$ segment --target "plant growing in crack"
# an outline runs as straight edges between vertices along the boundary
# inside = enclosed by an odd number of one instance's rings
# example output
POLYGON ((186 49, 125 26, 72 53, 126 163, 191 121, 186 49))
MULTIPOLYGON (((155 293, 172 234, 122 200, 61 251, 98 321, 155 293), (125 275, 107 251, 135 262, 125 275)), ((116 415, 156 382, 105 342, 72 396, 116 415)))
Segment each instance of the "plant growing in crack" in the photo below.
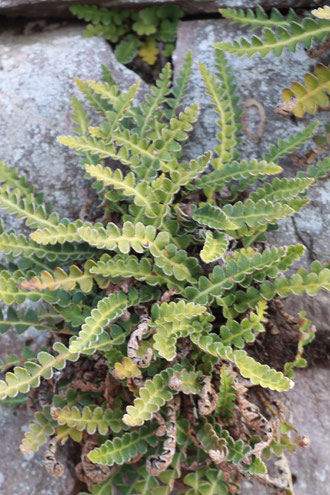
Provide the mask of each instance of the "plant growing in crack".
POLYGON ((299 177, 278 179, 263 183, 245 198, 250 186, 282 172, 277 160, 312 137, 316 123, 272 147, 262 160, 245 161, 237 151, 240 114, 234 79, 223 51, 217 49, 215 74, 200 64, 205 87, 218 117, 218 143, 216 149, 188 162, 183 157, 183 149, 198 117, 198 104, 194 103, 180 111, 191 71, 192 56, 188 53, 179 76, 171 87, 172 70, 168 63, 142 104, 133 105, 138 83, 125 92, 120 91, 108 70, 103 68, 104 82, 76 81, 90 108, 98 113, 94 123, 84 103, 74 98, 73 109, 77 135, 58 138, 60 142, 76 151, 98 197, 97 222, 70 221, 53 212, 17 172, 1 162, 0 205, 35 229, 29 237, 5 232, 0 233, 0 248, 9 258, 0 275, 0 300, 11 308, 28 300, 43 302, 40 313, 11 310, 1 322, 2 331, 14 326, 23 332, 31 323, 52 333, 54 348, 10 358, 2 367, 8 371, 0 384, 0 398, 8 403, 30 397, 40 406, 34 421, 21 444, 23 453, 38 451, 40 445, 48 443, 45 461, 48 472, 59 476, 64 470, 56 459, 56 447, 71 439, 81 445, 81 461, 76 467, 77 475, 94 495, 115 490, 120 493, 157 493, 219 494, 238 493, 240 481, 253 478, 289 493, 292 488, 291 477, 269 476, 264 460, 275 454, 285 463, 285 452, 308 443, 295 433, 295 429, 286 419, 283 403, 268 391, 282 392, 293 387, 293 367, 304 366, 303 346, 313 338, 313 329, 304 314, 288 320, 300 337, 294 357, 279 371, 253 358, 253 343, 271 324, 272 314, 279 309, 279 297, 306 292, 313 296, 322 288, 330 290, 330 271, 314 261, 309 272, 301 267, 291 277, 283 274, 305 251, 301 244, 276 248, 267 245, 267 231, 274 228, 280 219, 292 216, 308 203, 306 191, 327 175, 330 159, 322 160, 299 177), (118 168, 108 166, 108 160, 118 162, 118 168))

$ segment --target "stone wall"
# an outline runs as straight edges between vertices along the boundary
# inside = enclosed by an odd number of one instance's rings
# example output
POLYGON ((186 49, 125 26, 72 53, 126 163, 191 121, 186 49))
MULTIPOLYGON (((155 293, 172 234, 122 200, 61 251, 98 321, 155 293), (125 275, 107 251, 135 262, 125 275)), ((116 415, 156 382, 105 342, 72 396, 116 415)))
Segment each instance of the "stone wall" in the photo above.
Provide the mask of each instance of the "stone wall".
MULTIPOLYGON (((0 35, 0 157, 26 174, 54 205, 57 212, 69 218, 76 218, 89 189, 82 172, 76 165, 77 157, 57 143, 56 136, 71 133, 70 100, 75 91, 73 78, 100 79, 102 62, 109 67, 122 87, 126 87, 136 81, 138 76, 116 61, 109 46, 101 39, 87 39, 82 37, 82 28, 71 22, 69 17, 65 24, 47 24, 44 31, 19 36, 9 29, 0 35)), ((328 379, 329 359, 320 365, 296 372, 296 387, 286 394, 286 400, 292 419, 301 432, 311 437, 311 447, 290 457, 297 495, 328 494, 326 487, 330 486, 329 445, 324 441, 330 430, 328 379)), ((242 104, 249 98, 256 98, 265 107, 266 119, 263 134, 258 142, 248 138, 240 148, 244 157, 261 157, 270 144, 303 128, 314 119, 307 117, 295 125, 289 120, 275 114, 273 108, 280 100, 280 90, 294 79, 301 80, 303 75, 316 61, 310 61, 302 48, 295 54, 287 54, 286 59, 276 59, 270 56, 265 59, 256 57, 251 59, 231 57, 230 62, 238 82, 238 90, 242 104)), ((0 451, 0 495, 72 495, 74 488, 72 465, 68 462, 65 477, 59 482, 48 477, 42 465, 42 453, 23 458, 18 449, 19 441, 32 417, 24 410, 11 410, 0 408, 0 424, 2 445, 0 451)), ((192 157, 213 146, 216 132, 216 117, 205 95, 197 67, 197 60, 213 66, 213 42, 232 39, 246 32, 222 19, 182 21, 179 25, 177 47, 173 57, 174 70, 177 74, 187 49, 192 49, 195 66, 186 102, 201 101, 201 115, 187 153, 192 157)), ((311 191, 311 203, 296 218, 296 226, 289 220, 281 223, 281 231, 272 237, 272 242, 279 245, 295 243, 304 238, 307 244, 323 263, 329 260, 329 219, 330 180, 323 180, 318 188, 311 191)), ((67 16, 67 8, 71 1, 23 0, 0 0, 0 15, 47 16, 67 16)), ((323 294, 314 298, 288 299, 288 309, 294 312, 305 305, 317 328, 327 335, 329 331, 329 297, 323 294)), ((219 7, 273 5, 276 0, 254 1, 179 1, 187 14, 212 13, 219 7)), ((8 351, 18 353, 27 340, 36 348, 45 343, 45 338, 32 329, 21 337, 11 333, 0 337, 1 357, 8 351)), ((145 5, 162 2, 152 1, 99 1, 93 4, 112 6, 145 5)), ((271 494, 270 489, 245 484, 241 494, 271 494)), ((307 1, 282 0, 277 3, 279 7, 309 5, 307 1)), ((285 174, 289 176, 297 171, 290 160, 283 160, 285 174)), ((10 220, 3 214, 7 228, 20 228, 20 223, 10 220)), ((301 263, 306 266, 311 262, 309 250, 301 263)), ((326 113, 320 113, 321 128, 326 120, 326 113)), ((251 122, 257 122, 258 116, 250 114, 251 122)), ((142 92, 148 89, 142 83, 142 92)))

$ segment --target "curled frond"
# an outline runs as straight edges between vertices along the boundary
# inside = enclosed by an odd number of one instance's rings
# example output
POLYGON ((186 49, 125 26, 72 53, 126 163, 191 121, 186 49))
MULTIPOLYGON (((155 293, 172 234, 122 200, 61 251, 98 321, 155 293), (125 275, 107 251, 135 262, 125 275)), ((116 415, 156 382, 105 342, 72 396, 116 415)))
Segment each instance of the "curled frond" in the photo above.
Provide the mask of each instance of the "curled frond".
POLYGON ((210 231, 206 231, 205 237, 206 236, 203 248, 200 253, 201 260, 206 263, 210 263, 215 261, 220 258, 226 253, 229 243, 228 237, 222 233, 214 233, 210 231))

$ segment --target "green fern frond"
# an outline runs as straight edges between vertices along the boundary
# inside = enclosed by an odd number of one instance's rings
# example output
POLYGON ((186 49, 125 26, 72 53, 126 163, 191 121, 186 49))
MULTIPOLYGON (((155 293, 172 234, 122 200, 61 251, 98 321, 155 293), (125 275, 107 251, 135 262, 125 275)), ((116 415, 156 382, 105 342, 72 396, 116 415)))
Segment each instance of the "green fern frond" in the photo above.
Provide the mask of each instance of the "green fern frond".
POLYGON ((330 26, 328 21, 324 19, 319 19, 305 18, 301 23, 291 22, 289 28, 282 27, 278 27, 275 32, 271 29, 267 27, 263 30, 263 39, 254 35, 250 41, 242 37, 240 41, 234 39, 233 43, 225 42, 215 43, 215 48, 231 53, 236 54, 239 56, 246 55, 250 57, 255 54, 265 57, 270 53, 279 58, 286 46, 292 52, 296 51, 298 43, 302 43, 306 49, 310 49, 314 40, 321 42, 325 40, 329 34, 330 30, 330 26))
POLYGON ((52 417, 56 420, 59 425, 67 425, 75 428, 79 431, 83 431, 86 430, 89 435, 91 435, 97 432, 101 435, 106 435, 109 429, 116 433, 117 433, 126 426, 121 422, 122 413, 120 410, 104 409, 103 407, 91 406, 86 406, 81 410, 76 406, 70 407, 66 406, 62 408, 54 408, 52 411, 52 417))
POLYGON ((98 340, 98 336, 102 333, 104 327, 105 327, 112 321, 116 319, 123 314, 124 311, 129 305, 127 296, 122 292, 120 292, 116 295, 111 293, 109 296, 105 297, 99 301, 96 308, 92 309, 90 317, 88 316, 80 331, 78 336, 71 341, 70 346, 70 352, 80 352, 90 345, 98 340))
POLYGON ((173 375, 169 381, 169 385, 170 389, 174 390, 177 392, 181 392, 188 395, 193 394, 197 395, 201 392, 201 387, 200 378, 203 372, 188 371, 186 368, 181 371, 174 371, 173 375))
MULTIPOLYGON (((130 166, 134 164, 130 161, 128 153, 117 153, 115 148, 113 144, 104 144, 103 139, 98 139, 92 136, 87 137, 69 136, 61 136, 57 138, 58 142, 74 150, 78 153, 83 154, 89 153, 96 156, 100 159, 111 158, 119 161, 125 165, 130 166)), ((89 128, 89 130, 93 130, 93 128, 89 128)))
POLYGON ((112 440, 108 440, 99 447, 93 450, 88 454, 88 458, 94 463, 111 466, 114 464, 120 465, 128 462, 138 454, 141 453, 146 453, 149 445, 155 447, 159 441, 155 435, 156 424, 148 424, 140 429, 139 431, 134 431, 130 433, 126 433, 121 437, 117 437, 112 440))
POLYGON ((71 340, 69 348, 71 352, 84 352, 89 346, 98 341, 98 339, 104 328, 112 321, 120 317, 128 307, 152 300, 157 297, 158 293, 157 291, 150 290, 150 287, 145 286, 139 291, 134 288, 130 289, 127 295, 123 292, 119 292, 116 294, 110 294, 99 301, 96 308, 92 309, 90 316, 87 317, 77 337, 75 337, 71 340))
MULTIPOLYGON (((315 114, 318 108, 326 108, 329 106, 330 82, 330 69, 322 64, 317 64, 315 68, 315 74, 309 73, 305 74, 304 79, 304 84, 297 82, 292 82, 291 88, 282 90, 282 98, 284 102, 289 102, 295 98, 296 102, 291 112, 297 117, 303 117, 304 113, 315 114)), ((330 22, 328 21, 329 28, 330 33, 330 22)))
POLYGON ((62 244, 72 242, 81 242, 81 237, 79 233, 79 229, 83 226, 85 227, 92 224, 84 224, 81 220, 77 220, 74 222, 64 222, 41 229, 38 229, 31 234, 30 233, 30 238, 34 241, 39 244, 47 245, 62 244))
POLYGON ((237 235, 233 232, 237 229, 237 234, 240 238, 245 235, 251 235, 254 231, 258 230, 262 231, 266 229, 267 224, 274 224, 278 220, 294 214, 294 210, 285 204, 279 203, 275 203, 261 199, 255 202, 248 198, 244 203, 238 200, 234 205, 228 204, 221 209, 208 203, 196 210, 193 215, 193 219, 202 225, 206 225, 219 230, 223 230, 233 236, 237 235))
MULTIPOLYGON (((77 361, 79 354, 70 352, 68 348, 60 342, 56 342, 52 347, 56 354, 54 356, 47 352, 41 350, 37 355, 35 361, 26 361, 23 367, 19 366, 14 368, 13 372, 7 372, 5 376, 5 380, 0 380, 0 400, 9 397, 15 397, 20 392, 25 393, 29 392, 30 388, 35 388, 39 387, 41 377, 47 380, 52 378, 54 369, 61 370, 65 367, 67 361, 77 361)), ((93 343, 84 349, 84 355, 91 355, 98 351, 108 351, 111 346, 115 344, 117 339, 122 344, 121 336, 112 339, 108 333, 104 332, 99 337, 97 343, 93 343)))
POLYGON ((123 191, 126 196, 133 196, 134 201, 137 206, 144 207, 146 216, 153 218, 158 216, 160 211, 160 205, 159 205, 154 191, 147 182, 140 182, 136 184, 135 176, 132 172, 123 177, 122 171, 119 168, 113 171, 108 167, 102 167, 102 165, 85 165, 86 171, 93 177, 107 185, 123 191))
POLYGON ((11 191, 6 185, 0 189, 0 207, 6 209, 10 215, 11 214, 17 215, 17 217, 25 220, 28 227, 49 227, 58 224, 60 220, 57 213, 53 213, 49 214, 44 204, 40 204, 35 197, 31 194, 24 197, 20 193, 18 189, 11 191))
POLYGON ((72 120, 76 123, 77 127, 74 128, 74 131, 84 137, 88 137, 88 129, 92 121, 89 117, 88 114, 80 100, 74 96, 72 98, 72 114, 73 112, 72 120))
POLYGON ((139 129, 139 136, 142 137, 152 129, 154 118, 157 120, 159 113, 167 99, 167 97, 171 91, 170 87, 171 83, 172 70, 171 66, 168 62, 162 70, 156 82, 155 86, 151 86, 150 93, 145 96, 145 103, 142 103, 140 107, 141 113, 136 112, 135 118, 139 129))
POLYGON ((222 366, 220 373, 221 381, 220 390, 218 394, 218 401, 216 410, 220 417, 225 419, 227 418, 231 418, 233 414, 233 410, 235 406, 236 394, 236 389, 232 385, 234 380, 234 376, 230 374, 226 367, 222 366))
POLYGON ((6 164, 2 161, 0 161, 0 183, 4 183, 9 188, 18 190, 21 196, 28 196, 34 192, 34 188, 32 185, 28 185, 27 181, 25 176, 19 176, 17 168, 13 168, 6 164))
POLYGON ((142 388, 139 389, 139 397, 134 400, 134 406, 127 406, 127 411, 123 418, 124 423, 130 426, 141 426, 145 421, 149 421, 151 418, 153 413, 157 412, 165 403, 172 399, 173 393, 169 388, 168 384, 170 379, 173 374, 174 370, 170 368, 168 368, 156 375, 151 379, 147 380, 142 388))
POLYGON ((239 369, 242 376, 250 380, 255 385, 260 385, 265 388, 268 388, 272 390, 283 391, 287 390, 293 387, 294 383, 280 372, 270 368, 268 365, 263 365, 254 360, 252 357, 248 356, 246 352, 242 350, 233 351, 233 355, 232 357, 234 362, 239 369))
POLYGON ((280 372, 270 368, 268 365, 262 365, 249 356, 242 350, 237 350, 233 351, 231 347, 223 345, 219 336, 212 333, 206 336, 202 336, 197 334, 192 334, 190 337, 193 343, 205 352, 216 357, 220 357, 235 363, 242 375, 246 378, 250 379, 254 385, 259 385, 265 388, 269 388, 272 390, 282 391, 290 389, 293 385, 292 381, 286 377, 280 372))
MULTIPOLYGON (((111 109, 107 101, 102 99, 100 95, 94 91, 88 83, 77 78, 74 79, 74 80, 78 88, 83 95, 87 103, 94 109, 99 113, 101 113, 105 116, 107 111, 111 109)), ((111 85, 116 86, 113 81, 111 85)))
MULTIPOLYGON (((14 303, 21 305, 28 299, 34 302, 38 302, 41 298, 50 303, 64 305, 68 304, 68 297, 67 293, 63 291, 45 292, 34 290, 26 291, 20 287, 20 283, 23 282, 26 275, 22 271, 18 270, 14 272, 9 272, 3 269, 0 273, 0 301, 3 301, 6 305, 10 305, 14 303)), ((30 274, 34 276, 34 273, 30 274)))
POLYGON ((13 233, 2 233, 0 236, 0 251, 7 255, 16 257, 23 256, 28 258, 36 256, 38 259, 42 259, 46 258, 50 261, 66 261, 70 259, 79 260, 83 260, 94 256, 95 251, 87 245, 79 244, 80 245, 66 244, 45 247, 27 238, 21 234, 17 235, 13 233))
POLYGON ((78 284, 82 292, 90 292, 93 286, 93 280, 95 279, 100 287, 104 288, 108 285, 108 281, 104 277, 98 276, 93 276, 89 270, 97 264, 92 260, 87 260, 84 265, 84 272, 77 265, 71 265, 68 274, 60 267, 56 267, 54 271, 54 275, 46 271, 42 271, 39 277, 33 276, 27 281, 20 282, 20 287, 26 290, 31 290, 35 289, 41 291, 48 289, 52 291, 62 288, 67 291, 73 291, 78 284))
POLYGON ((254 159, 249 162, 243 160, 239 162, 235 161, 225 164, 219 171, 218 169, 204 175, 200 178, 195 180, 193 184, 187 188, 191 190, 198 189, 204 189, 206 192, 209 188, 213 188, 216 191, 223 189, 227 183, 237 180, 255 178, 255 181, 263 178, 268 175, 274 175, 282 172, 283 169, 278 165, 272 162, 268 162, 264 160, 258 160, 254 159))
POLYGON ((305 178, 306 176, 314 179, 315 183, 320 179, 323 178, 327 177, 330 170, 330 159, 329 157, 319 161, 314 165, 310 165, 307 169, 306 173, 304 172, 298 172, 297 177, 300 178, 305 178))
POLYGON ((182 68, 179 72, 178 77, 175 79, 173 88, 172 89, 172 96, 167 98, 167 103, 170 107, 170 109, 164 109, 164 113, 168 120, 175 116, 177 111, 180 107, 186 91, 192 70, 192 52, 188 51, 187 55, 185 56, 182 68))
POLYGON ((280 26, 286 28, 290 28, 291 22, 299 22, 299 19, 294 10, 290 8, 286 17, 284 17, 278 9, 272 8, 269 17, 261 5, 257 5, 255 11, 249 8, 248 10, 229 8, 219 9, 222 16, 234 23, 238 23, 242 25, 247 26, 252 30, 259 28, 267 27, 276 28, 280 26))
POLYGON ((58 353, 54 356, 44 351, 39 352, 37 356, 38 364, 36 362, 28 361, 24 363, 24 367, 17 366, 12 372, 6 372, 5 381, 0 380, 0 399, 8 397, 15 397, 19 392, 26 393, 32 388, 35 388, 39 386, 41 377, 49 380, 53 375, 53 368, 60 370, 64 368, 67 361, 77 361, 79 354, 69 352, 65 345, 59 342, 56 342, 53 347, 54 351, 58 353))
POLYGON ((50 406, 46 406, 42 412, 36 412, 34 416, 36 421, 29 425, 29 431, 26 432, 20 446, 20 449, 23 454, 30 454, 34 452, 38 452, 41 445, 45 444, 47 440, 50 436, 54 434, 55 430, 56 423, 52 417, 50 413, 50 406))
POLYGON ((283 157, 292 152, 296 149, 300 147, 309 139, 310 139, 319 124, 318 122, 314 122, 314 123, 306 127, 301 131, 297 132, 294 136, 289 136, 287 140, 279 139, 277 146, 271 145, 269 152, 264 154, 263 158, 268 162, 277 162, 279 158, 283 157))
MULTIPOLYGON (((233 102, 231 92, 227 95, 226 89, 230 90, 230 86, 222 86, 221 82, 217 82, 215 76, 207 69, 206 65, 199 63, 200 70, 205 86, 207 90, 206 94, 210 96, 212 102, 215 107, 215 111, 221 119, 217 122, 220 128, 220 132, 217 136, 220 143, 215 149, 219 157, 212 159, 213 168, 220 169, 222 165, 236 158, 234 151, 236 144, 236 137, 237 125, 235 121, 236 114, 233 106, 233 102)), ((227 83, 227 75, 228 68, 225 63, 225 59, 221 51, 217 51, 217 58, 218 70, 225 75, 227 83)))
POLYGON ((225 291, 231 289, 236 284, 242 284, 247 276, 259 277, 260 274, 266 270, 267 275, 274 276, 273 268, 276 274, 276 266, 280 269, 284 269, 303 254, 304 248, 300 244, 293 246, 289 250, 285 248, 276 248, 266 249, 261 253, 251 250, 251 257, 244 249, 236 254, 234 258, 227 257, 226 264, 223 268, 219 266, 215 266, 209 277, 201 276, 198 282, 198 287, 194 287, 190 286, 186 288, 185 293, 188 300, 203 305, 207 304, 212 297, 221 297, 225 291))
POLYGON ((246 342, 252 343, 255 339, 255 335, 254 332, 264 332, 265 329, 262 323, 267 321, 264 314, 268 304, 263 300, 258 303, 256 312, 250 312, 249 318, 245 318, 239 323, 234 320, 228 320, 226 325, 222 325, 220 328, 221 341, 225 346, 228 345, 240 348, 244 348, 246 342))
POLYGON ((262 199, 273 202, 278 201, 287 202, 290 198, 294 198, 305 191, 308 187, 314 183, 314 178, 296 178, 290 179, 284 178, 280 179, 276 177, 271 183, 265 183, 263 188, 256 189, 257 191, 250 193, 249 197, 252 201, 256 202, 262 199))
POLYGON ((23 333, 31 327, 33 327, 39 330, 51 330, 51 324, 47 323, 40 323, 38 319, 42 320, 42 315, 39 315, 31 308, 24 312, 17 312, 13 307, 9 307, 7 311, 7 315, 5 319, 0 308, 0 332, 1 334, 5 333, 11 329, 11 328, 15 328, 15 331, 19 334, 23 333))
POLYGON ((181 300, 177 302, 164 303, 160 304, 154 304, 151 309, 151 315, 154 322, 156 326, 164 323, 181 322, 188 319, 202 315, 205 311, 207 307, 192 303, 188 303, 184 300, 181 300))
POLYGON ((201 260, 206 263, 210 263, 215 261, 220 258, 226 253, 229 243, 228 237, 222 233, 214 233, 208 230, 205 235, 205 240, 203 248, 200 253, 201 260))
POLYGON ((162 166, 162 171, 169 173, 174 184, 181 186, 186 186, 190 190, 191 182, 204 172, 209 164, 212 155, 210 152, 206 152, 205 154, 197 158, 197 160, 192 160, 188 163, 184 162, 177 163, 176 161, 171 161, 162 166))
POLYGON ((296 273, 289 278, 282 277, 276 278, 273 282, 265 281, 261 286, 261 295, 267 300, 272 299, 277 294, 282 297, 286 297, 291 294, 301 294, 305 292, 311 296, 316 295, 318 291, 322 288, 330 290, 330 270, 327 268, 323 268, 319 262, 316 261, 311 264, 311 272, 307 272, 304 268, 300 268, 296 273))

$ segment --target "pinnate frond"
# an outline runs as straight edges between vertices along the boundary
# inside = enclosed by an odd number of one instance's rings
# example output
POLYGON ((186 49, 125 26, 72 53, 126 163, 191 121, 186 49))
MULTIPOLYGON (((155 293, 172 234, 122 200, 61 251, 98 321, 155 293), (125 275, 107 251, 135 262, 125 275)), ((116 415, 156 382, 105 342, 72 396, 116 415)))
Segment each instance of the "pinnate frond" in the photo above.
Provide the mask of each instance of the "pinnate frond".
POLYGON ((280 179, 276 178, 270 183, 265 183, 263 188, 260 188, 255 191, 249 194, 249 198, 255 202, 259 201, 260 199, 264 199, 268 201, 278 201, 287 202, 288 199, 296 197, 300 194, 305 192, 308 187, 314 183, 314 178, 296 178, 290 179, 284 178, 280 179))
POLYGON ((216 191, 223 189, 226 184, 236 180, 248 179, 255 178, 255 181, 263 178, 268 175, 274 175, 282 172, 282 168, 278 165, 276 163, 253 159, 250 162, 243 160, 239 162, 235 161, 225 164, 221 169, 217 169, 195 180, 193 184, 188 189, 204 189, 206 192, 209 188, 213 188, 216 191))
MULTIPOLYGON (((282 98, 285 103, 295 98, 296 102, 291 112, 297 117, 303 117, 305 112, 312 114, 316 112, 318 108, 327 108, 329 105, 330 83, 330 69, 322 64, 317 64, 315 68, 315 74, 309 73, 305 74, 304 79, 304 83, 294 82, 292 83, 290 88, 282 90, 282 98)), ((330 22, 328 21, 329 28, 330 33, 330 22)))
POLYGON ((37 243, 45 245, 52 244, 50 245, 59 244, 63 244, 69 242, 81 242, 81 238, 79 234, 78 229, 83 226, 87 226, 81 220, 77 220, 74 222, 62 222, 57 225, 52 226, 37 230, 30 234, 30 238, 37 243))
POLYGON ((55 430, 56 423, 52 417, 50 413, 50 406, 46 406, 43 411, 39 411, 34 414, 35 421, 29 425, 29 431, 26 432, 20 446, 20 451, 24 454, 30 454, 39 450, 40 446, 47 442, 48 437, 54 434, 55 430))
POLYGON ((122 464, 128 462, 138 454, 145 454, 149 445, 156 446, 158 442, 158 440, 155 434, 156 424, 148 424, 140 429, 139 431, 134 431, 127 433, 120 437, 116 437, 112 440, 108 440, 99 447, 93 450, 88 454, 88 458, 94 463, 111 466, 115 464, 121 465, 122 464))
POLYGON ((31 194, 23 197, 18 189, 10 190, 6 185, 0 189, 0 207, 9 211, 7 213, 17 215, 19 219, 24 219, 28 227, 50 227, 59 223, 60 219, 57 213, 53 213, 49 214, 45 205, 37 201, 36 197, 31 194))
POLYGON ((215 43, 215 47, 226 52, 236 54, 239 56, 246 55, 250 57, 255 54, 259 54, 260 56, 264 57, 271 53, 277 57, 281 55, 286 46, 292 52, 296 51, 298 43, 302 43, 306 49, 310 49, 314 40, 321 42, 325 40, 329 34, 330 29, 329 22, 324 19, 314 19, 307 17, 300 23, 292 21, 288 28, 280 26, 275 31, 267 27, 263 31, 263 39, 254 35, 250 40, 243 38, 240 40, 234 40, 232 43, 226 42, 215 43))
POLYGON ((252 30, 259 28, 268 27, 275 28, 281 26, 289 29, 291 22, 299 22, 299 19, 294 10, 290 8, 286 17, 284 17, 278 9, 272 8, 269 17, 261 5, 257 5, 255 11, 251 9, 243 9, 225 8, 219 9, 222 16, 234 23, 238 23, 242 25, 247 26, 252 30))
POLYGON ((157 412, 165 403, 172 399, 173 393, 169 388, 169 381, 174 371, 173 369, 169 368, 162 371, 151 379, 147 380, 144 385, 139 391, 139 397, 134 400, 134 406, 127 406, 127 411, 123 418, 124 423, 130 426, 141 426, 145 421, 149 421, 151 418, 153 413, 157 412))
POLYGON ((102 435, 106 435, 108 433, 109 429, 117 434, 125 425, 121 421, 122 414, 119 409, 115 411, 111 409, 107 409, 102 407, 85 406, 82 410, 75 406, 72 407, 66 406, 62 408, 53 408, 51 413, 54 420, 56 420, 59 425, 66 425, 75 428, 79 431, 83 431, 86 430, 89 435, 91 435, 97 432, 102 435))
POLYGON ((296 149, 300 147, 309 139, 310 139, 319 124, 318 122, 314 122, 314 123, 307 126, 301 131, 299 131, 294 135, 288 136, 287 140, 279 139, 277 145, 271 145, 269 152, 264 154, 263 158, 268 162, 277 162, 279 158, 283 157, 292 152, 296 149))

